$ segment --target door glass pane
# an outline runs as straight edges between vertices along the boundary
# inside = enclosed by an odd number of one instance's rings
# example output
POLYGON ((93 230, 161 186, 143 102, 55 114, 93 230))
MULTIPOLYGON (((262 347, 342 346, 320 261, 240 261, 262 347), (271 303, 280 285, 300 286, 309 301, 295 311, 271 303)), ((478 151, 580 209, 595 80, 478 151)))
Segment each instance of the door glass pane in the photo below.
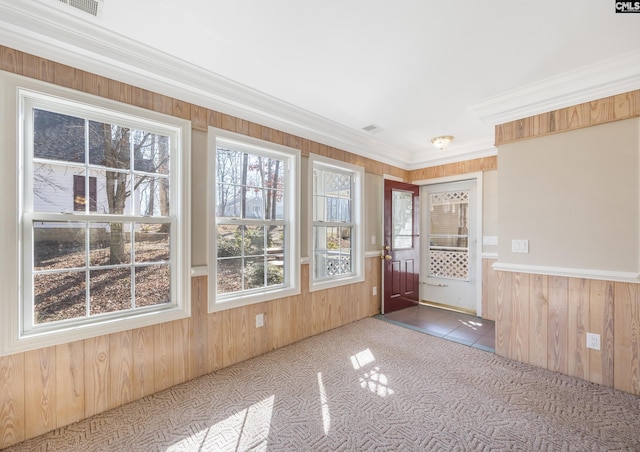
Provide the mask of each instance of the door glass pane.
POLYGON ((392 245, 393 249, 402 249, 411 248, 413 244, 413 197, 411 192, 392 190, 392 245))
POLYGON ((469 190, 460 190, 451 192, 433 193, 429 195, 429 253, 430 259, 429 272, 430 276, 465 280, 469 280, 469 221, 468 216, 469 190))

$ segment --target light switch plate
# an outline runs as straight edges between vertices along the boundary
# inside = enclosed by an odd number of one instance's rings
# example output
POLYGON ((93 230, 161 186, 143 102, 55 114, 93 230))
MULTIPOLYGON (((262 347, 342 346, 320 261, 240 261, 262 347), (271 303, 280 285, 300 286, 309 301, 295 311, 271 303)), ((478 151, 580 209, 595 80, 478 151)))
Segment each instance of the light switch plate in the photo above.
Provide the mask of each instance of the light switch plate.
POLYGON ((528 240, 520 239, 513 239, 512 242, 512 252, 515 253, 527 253, 529 252, 528 245, 529 245, 528 240))
POLYGON ((496 236, 483 236, 483 245, 488 246, 497 246, 498 244, 498 237, 496 236))

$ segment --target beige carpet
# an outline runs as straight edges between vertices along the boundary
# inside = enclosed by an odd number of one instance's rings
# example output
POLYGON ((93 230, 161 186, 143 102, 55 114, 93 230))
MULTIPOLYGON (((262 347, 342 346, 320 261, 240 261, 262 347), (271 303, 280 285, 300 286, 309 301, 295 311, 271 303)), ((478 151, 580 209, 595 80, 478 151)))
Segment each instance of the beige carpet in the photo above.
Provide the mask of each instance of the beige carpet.
POLYGON ((498 357, 493 354, 423 334, 375 319, 366 319, 264 355, 20 444, 10 450, 84 451, 97 450, 149 451, 154 450, 204 450, 208 451, 265 450, 317 451, 328 450, 461 450, 555 450, 640 450, 640 398, 624 393, 498 357))

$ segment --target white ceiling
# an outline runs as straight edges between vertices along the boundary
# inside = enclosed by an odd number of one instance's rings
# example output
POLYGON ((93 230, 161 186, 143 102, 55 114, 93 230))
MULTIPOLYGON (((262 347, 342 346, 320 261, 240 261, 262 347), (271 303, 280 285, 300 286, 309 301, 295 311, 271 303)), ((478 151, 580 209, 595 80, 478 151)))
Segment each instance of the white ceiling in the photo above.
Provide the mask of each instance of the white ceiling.
POLYGON ((0 44, 8 46, 260 123, 408 169, 493 154, 493 128, 494 124, 640 87, 640 14, 616 14, 613 0, 538 0, 532 3, 509 0, 464 0, 457 2, 426 0, 304 0, 183 0, 179 1, 139 0, 104 0, 102 14, 96 18, 55 0, 0 0, 0 44), (442 152, 434 147, 429 139, 442 133, 456 136, 453 144, 442 152), (379 128, 370 133, 361 129, 372 124, 379 128))

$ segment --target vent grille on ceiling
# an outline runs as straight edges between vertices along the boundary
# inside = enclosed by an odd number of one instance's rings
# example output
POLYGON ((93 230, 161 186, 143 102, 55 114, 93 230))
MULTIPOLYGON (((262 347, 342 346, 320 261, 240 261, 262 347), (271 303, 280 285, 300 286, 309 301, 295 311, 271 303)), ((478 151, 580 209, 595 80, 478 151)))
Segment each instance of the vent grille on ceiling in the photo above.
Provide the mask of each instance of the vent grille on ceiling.
POLYGON ((102 12, 103 0, 59 0, 59 1, 68 5, 97 17, 100 16, 102 12))

